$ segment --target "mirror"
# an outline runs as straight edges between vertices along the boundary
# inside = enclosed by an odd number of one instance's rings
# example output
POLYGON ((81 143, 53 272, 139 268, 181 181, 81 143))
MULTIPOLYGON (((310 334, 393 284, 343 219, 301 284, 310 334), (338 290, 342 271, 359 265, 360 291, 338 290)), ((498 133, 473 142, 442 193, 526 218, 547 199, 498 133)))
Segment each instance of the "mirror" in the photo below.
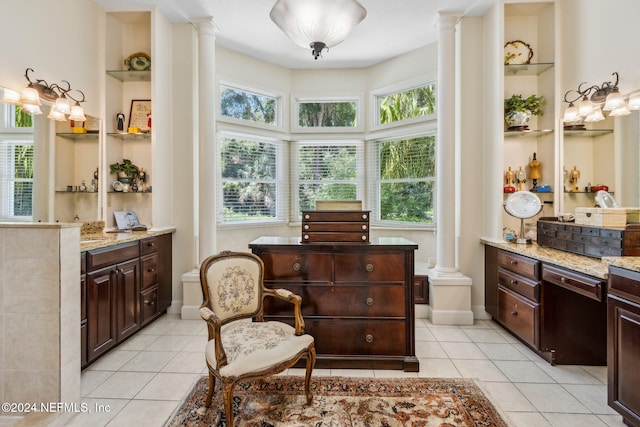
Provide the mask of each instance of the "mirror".
MULTIPOLYGON (((0 220, 7 221, 24 220, 38 222, 73 222, 75 217, 80 221, 91 221, 100 219, 99 199, 97 191, 91 191, 91 182, 99 162, 99 133, 74 133, 68 122, 57 122, 47 118, 50 106, 43 102, 41 115, 22 114, 16 106, 0 103, 0 157, 4 160, 1 165, 13 169, 2 174, 5 182, 0 183, 0 220), (85 191, 80 191, 83 179, 85 183, 85 191)), ((4 88, 0 86, 0 97, 4 96, 4 88)), ((95 129, 99 129, 100 123, 94 121, 95 129)))

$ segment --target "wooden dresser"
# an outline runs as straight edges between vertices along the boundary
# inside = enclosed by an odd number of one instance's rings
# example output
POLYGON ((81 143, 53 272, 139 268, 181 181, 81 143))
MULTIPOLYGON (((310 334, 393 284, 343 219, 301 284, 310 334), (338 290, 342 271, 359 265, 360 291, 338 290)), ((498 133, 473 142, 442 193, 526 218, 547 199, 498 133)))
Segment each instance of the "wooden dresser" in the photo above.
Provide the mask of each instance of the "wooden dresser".
MULTIPOLYGON (((414 283, 414 251, 418 246, 405 238, 377 238, 368 243, 300 243, 300 238, 262 237, 248 244, 251 250, 263 260, 265 265, 265 286, 273 288, 286 288, 302 297, 302 311, 306 326, 305 331, 315 337, 318 368, 329 368, 403 369, 410 372, 418 372, 419 364, 415 352, 413 287, 414 283)), ((265 302, 265 319, 294 322, 290 305, 272 300, 265 302)))

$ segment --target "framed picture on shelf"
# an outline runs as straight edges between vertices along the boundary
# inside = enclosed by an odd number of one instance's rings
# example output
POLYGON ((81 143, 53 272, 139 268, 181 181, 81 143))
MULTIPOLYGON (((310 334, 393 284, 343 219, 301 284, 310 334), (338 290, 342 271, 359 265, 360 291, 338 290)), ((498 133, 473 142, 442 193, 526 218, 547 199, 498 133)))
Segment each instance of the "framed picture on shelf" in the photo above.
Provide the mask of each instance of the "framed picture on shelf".
POLYGON ((128 128, 137 128, 141 132, 150 132, 151 128, 151 100, 132 100, 131 103, 128 128))

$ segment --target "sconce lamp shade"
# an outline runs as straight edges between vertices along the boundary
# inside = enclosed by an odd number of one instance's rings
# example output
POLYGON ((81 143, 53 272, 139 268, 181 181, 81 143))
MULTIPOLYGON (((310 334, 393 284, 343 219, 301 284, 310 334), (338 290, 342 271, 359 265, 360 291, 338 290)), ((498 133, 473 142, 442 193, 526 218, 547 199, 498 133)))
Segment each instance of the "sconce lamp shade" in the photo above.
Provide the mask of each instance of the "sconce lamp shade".
POLYGON ((595 122, 603 120, 605 120, 605 118, 603 114, 600 106, 596 106, 591 113, 583 120, 586 122, 595 122))
POLYGON ((605 104, 602 110, 611 111, 623 107, 625 103, 624 99, 620 93, 616 88, 613 92, 607 95, 605 104))
POLYGON ((71 108, 70 103, 68 99, 64 97, 61 97, 56 99, 55 106, 52 108, 59 112, 63 114, 70 114, 71 110, 71 108))
POLYGON ((574 122, 578 120, 580 118, 579 113, 578 107, 576 107, 572 104, 570 104, 570 105, 565 111, 563 119, 564 122, 574 122))
POLYGON ((2 100, 0 102, 10 105, 20 105, 20 100, 21 96, 19 92, 17 91, 5 88, 4 91, 2 100))
POLYGON ((67 120, 65 114, 59 111, 55 108, 51 108, 49 113, 47 116, 47 118, 57 121, 65 121, 67 120))
POLYGON ((86 121, 86 118, 84 114, 83 108, 78 104, 77 104, 72 107, 71 108, 71 112, 69 116, 69 120, 78 121, 86 121))
POLYGON ((21 103, 24 104, 41 105, 41 103, 38 91, 34 88, 32 87, 28 87, 23 90, 21 97, 21 103))
POLYGON ((278 0, 270 12, 271 19, 294 43, 305 48, 311 47, 314 58, 318 57, 324 48, 330 48, 344 41, 348 35, 366 16, 366 9, 355 0, 278 0))
POLYGON ((627 108, 631 110, 640 110, 640 93, 637 93, 630 96, 628 102, 627 108))
POLYGON ((42 112, 39 106, 40 105, 35 104, 24 103, 22 106, 21 111, 24 112, 35 115, 40 114, 42 114, 42 112))

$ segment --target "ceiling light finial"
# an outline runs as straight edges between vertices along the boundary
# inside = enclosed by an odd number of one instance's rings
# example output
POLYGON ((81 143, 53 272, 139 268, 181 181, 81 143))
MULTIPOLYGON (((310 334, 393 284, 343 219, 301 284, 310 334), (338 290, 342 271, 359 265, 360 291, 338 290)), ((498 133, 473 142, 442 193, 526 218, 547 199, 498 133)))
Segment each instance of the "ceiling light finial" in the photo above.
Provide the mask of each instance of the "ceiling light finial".
POLYGON ((366 9, 355 0, 277 0, 270 13, 271 20, 295 43, 304 48, 311 47, 314 60, 321 56, 322 51, 335 46, 343 41, 349 34, 366 16, 366 9))

